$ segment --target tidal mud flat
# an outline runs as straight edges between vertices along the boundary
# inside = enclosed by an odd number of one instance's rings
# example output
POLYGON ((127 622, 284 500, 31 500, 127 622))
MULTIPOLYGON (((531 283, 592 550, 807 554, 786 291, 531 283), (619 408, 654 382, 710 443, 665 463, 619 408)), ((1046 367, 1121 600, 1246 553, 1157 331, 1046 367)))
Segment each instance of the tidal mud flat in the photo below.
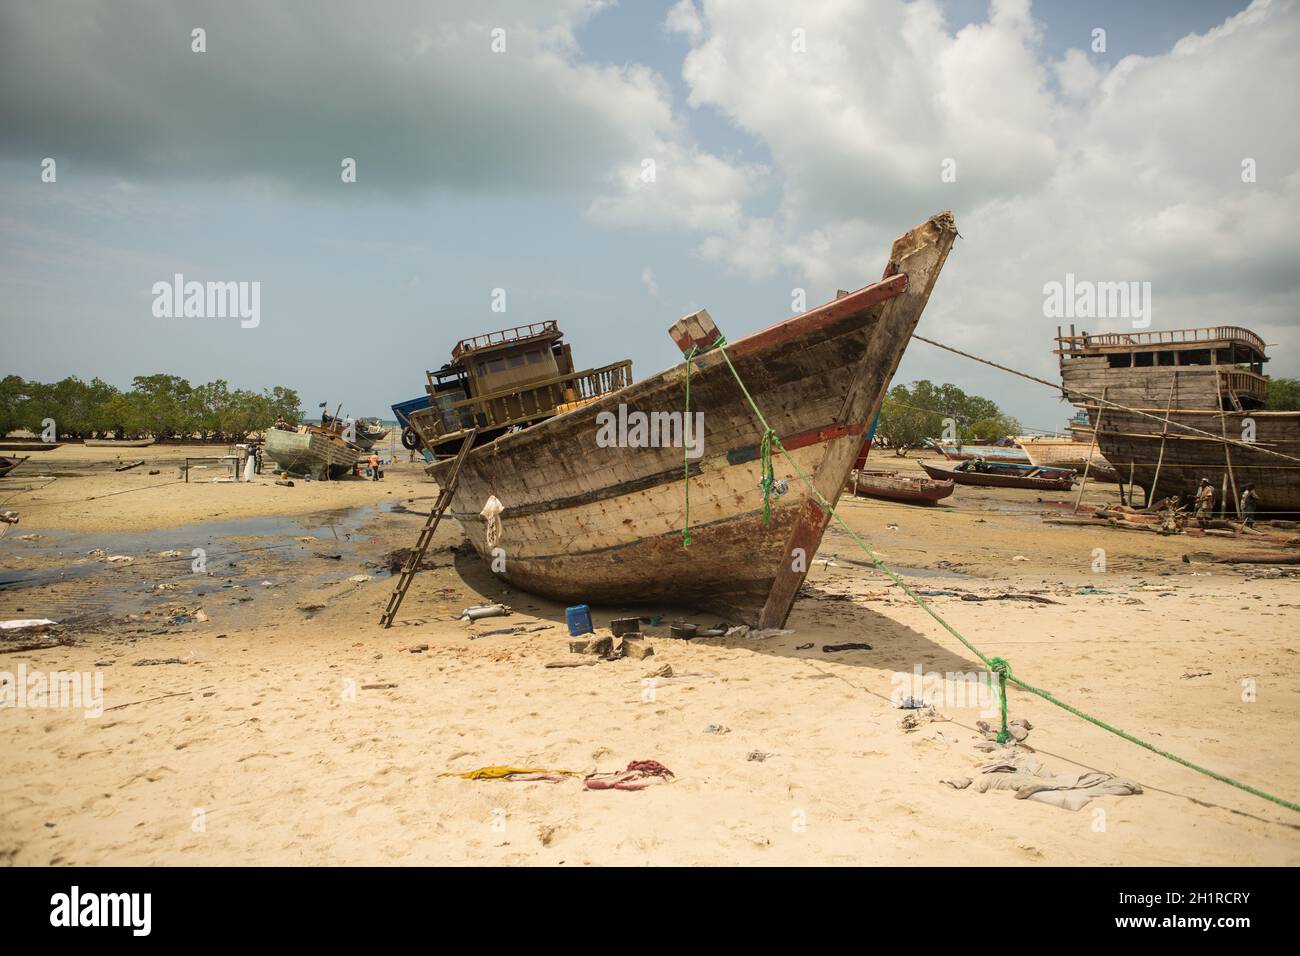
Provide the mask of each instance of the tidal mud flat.
MULTIPOLYGON (((411 546, 437 489, 417 465, 398 463, 382 482, 178 483, 166 448, 141 450, 150 467, 116 474, 109 450, 58 448, 41 466, 65 475, 45 484, 38 468, 0 484, 21 518, 0 543, 0 619, 51 617, 58 625, 0 645, 0 672, 100 674, 102 714, 62 705, 0 708, 9 771, 0 783, 0 858, 13 864, 326 863, 953 863, 954 834, 961 834, 961 862, 1016 863, 1293 865, 1300 860, 1300 835, 1289 811, 1192 772, 1013 688, 1009 716, 1033 724, 1023 745, 1055 773, 1106 772, 1141 785, 1140 795, 1099 797, 1079 812, 942 783, 975 776, 989 759, 977 721, 996 720, 979 694, 912 712, 894 706, 909 674, 979 675, 981 663, 834 528, 825 537, 786 629, 770 636, 671 638, 669 621, 715 626, 719 618, 673 607, 592 607, 598 635, 615 619, 642 615, 650 657, 591 661, 570 651, 563 606, 505 587, 444 523, 392 629, 377 624, 391 587, 391 552, 411 546), (672 783, 638 792, 584 790, 581 776, 652 759, 673 772, 672 783), (487 766, 574 771, 554 782, 456 777, 487 766), (512 613, 470 624, 456 619, 465 606, 505 602, 512 613)), ((1070 512, 1069 496, 962 487, 942 508, 922 508, 862 499, 842 502, 844 517, 940 614, 986 652, 1009 660, 1018 676, 1164 749, 1287 798, 1300 792, 1300 773, 1289 753, 1300 729, 1300 683, 1294 636, 1300 589, 1294 571, 1182 562, 1182 553, 1241 545, 1044 524, 1042 514, 1070 512)), ((1084 503, 1108 500, 1107 486, 1090 486, 1084 503)))

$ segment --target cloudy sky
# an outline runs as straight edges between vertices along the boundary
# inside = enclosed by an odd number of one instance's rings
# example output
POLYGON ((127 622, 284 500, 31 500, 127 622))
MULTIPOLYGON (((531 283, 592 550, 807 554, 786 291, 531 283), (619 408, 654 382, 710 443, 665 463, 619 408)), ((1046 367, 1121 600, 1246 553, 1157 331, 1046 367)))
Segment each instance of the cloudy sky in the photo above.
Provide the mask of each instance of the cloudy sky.
MULTIPOLYGON (((457 338, 513 324, 558 319, 583 367, 631 357, 641 377, 677 360, 666 330, 678 316, 704 306, 732 339, 790 315, 793 289, 805 289, 809 306, 879 278, 891 239, 937 210, 952 208, 962 234, 922 321, 921 333, 1054 379, 1053 319, 1043 317, 1043 283, 1065 278, 1152 283, 1152 329, 1240 323, 1278 344, 1270 372, 1299 375, 1300 11, 1290 0, 1101 2, 682 0, 678 2, 211 2, 0 0, 0 372, 47 380, 73 374, 128 385, 132 375, 161 371, 255 388, 281 383, 299 389, 307 409, 326 399, 368 416, 422 392, 423 370, 441 365, 457 338), (243 329, 237 319, 155 317, 151 286, 178 273, 191 280, 261 282, 261 324, 243 329), (506 290, 506 314, 492 311, 493 289, 506 290), (342 182, 343 159, 356 159, 356 182, 342 182), (55 159, 56 181, 41 181, 44 159, 55 159), (206 52, 193 52, 193 29, 205 30, 206 52)), ((996 399, 1028 426, 1051 429, 1068 416, 1050 392, 913 342, 898 377, 945 380, 996 399)))

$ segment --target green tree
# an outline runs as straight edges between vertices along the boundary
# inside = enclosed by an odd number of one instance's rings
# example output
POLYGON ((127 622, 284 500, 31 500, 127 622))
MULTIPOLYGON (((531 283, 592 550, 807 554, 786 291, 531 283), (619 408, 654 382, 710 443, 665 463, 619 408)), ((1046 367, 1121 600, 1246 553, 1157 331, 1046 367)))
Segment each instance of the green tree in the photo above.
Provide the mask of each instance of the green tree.
POLYGON ((1002 413, 996 403, 980 396, 968 395, 957 386, 947 383, 937 385, 927 380, 919 380, 907 385, 899 384, 890 389, 884 402, 876 433, 882 444, 892 448, 896 455, 903 456, 910 449, 921 447, 927 438, 941 438, 952 423, 953 437, 961 441, 994 440, 1019 434, 1020 426, 1015 419, 1002 413))
POLYGON ((28 385, 20 376, 10 374, 0 380, 0 437, 25 425, 24 406, 28 398, 28 385))
POLYGON ((120 439, 129 436, 138 436, 147 429, 139 413, 136 393, 123 393, 117 392, 101 404, 97 412, 97 432, 120 439))
POLYGON ((276 420, 281 418, 287 421, 296 423, 304 419, 300 397, 296 390, 280 386, 274 386, 270 391, 269 395, 270 405, 270 420, 260 425, 258 429, 268 427, 276 420))
POLYGON ((187 435, 194 431, 192 409, 188 400, 193 390, 187 381, 177 376, 159 373, 152 375, 135 377, 132 382, 133 391, 132 395, 145 429, 160 441, 179 435, 187 435))
POLYGON ((1266 404, 1266 409, 1284 411, 1300 411, 1300 379, 1271 377, 1268 381, 1268 388, 1266 404))

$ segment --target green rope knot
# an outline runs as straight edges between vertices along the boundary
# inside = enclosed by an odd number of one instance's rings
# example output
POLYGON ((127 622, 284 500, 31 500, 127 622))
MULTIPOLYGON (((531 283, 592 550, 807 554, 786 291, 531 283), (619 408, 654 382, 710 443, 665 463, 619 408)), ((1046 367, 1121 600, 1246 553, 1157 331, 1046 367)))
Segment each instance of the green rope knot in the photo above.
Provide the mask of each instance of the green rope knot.
POLYGON ((772 454, 772 444, 777 438, 776 432, 770 428, 765 428, 760 445, 760 471, 761 475, 759 484, 764 496, 764 525, 770 523, 771 503, 771 498, 776 488, 777 483, 775 478, 772 454))
POLYGON ((1000 657, 993 657, 988 660, 989 670, 998 677, 997 691, 1000 699, 1001 719, 1001 729, 996 739, 998 744, 1004 744, 1013 738, 1008 728, 1006 685, 1008 678, 1012 676, 1012 668, 1008 661, 1000 657))

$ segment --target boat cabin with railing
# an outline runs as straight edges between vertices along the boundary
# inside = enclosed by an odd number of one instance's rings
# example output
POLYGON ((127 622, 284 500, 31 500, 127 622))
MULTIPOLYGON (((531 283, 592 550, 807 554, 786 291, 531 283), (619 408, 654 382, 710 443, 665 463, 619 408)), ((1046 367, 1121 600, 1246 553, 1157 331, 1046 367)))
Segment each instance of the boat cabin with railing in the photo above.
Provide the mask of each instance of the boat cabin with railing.
POLYGON ((450 361, 437 370, 426 373, 430 407, 410 414, 410 422, 425 447, 438 457, 455 453, 469 430, 480 428, 479 443, 490 440, 515 427, 527 427, 631 384, 631 360, 625 360, 606 366, 575 371, 570 345, 562 341, 563 334, 554 320, 494 331, 460 340, 452 349, 450 361))
POLYGON ((1230 326, 1138 332, 1099 333, 1076 332, 1072 325, 1066 335, 1058 327, 1056 340, 1062 378, 1067 395, 1073 390, 1141 408, 1198 407, 1240 411, 1261 408, 1267 400, 1267 378, 1263 373, 1266 345, 1258 335, 1244 328, 1230 326))

